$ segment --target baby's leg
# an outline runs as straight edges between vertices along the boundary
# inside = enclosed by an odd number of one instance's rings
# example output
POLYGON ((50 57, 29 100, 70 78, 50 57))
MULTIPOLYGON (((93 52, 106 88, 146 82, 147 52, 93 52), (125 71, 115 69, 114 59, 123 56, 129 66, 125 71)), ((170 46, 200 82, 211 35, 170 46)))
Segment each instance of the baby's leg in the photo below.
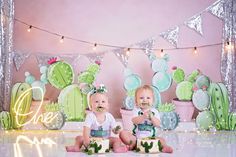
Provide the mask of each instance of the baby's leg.
POLYGON ((83 137, 81 136, 77 136, 75 140, 75 145, 70 146, 66 146, 66 151, 69 152, 79 152, 81 147, 83 144, 83 137))
POLYGON ((112 147, 113 151, 116 153, 123 153, 128 151, 128 147, 122 143, 122 142, 119 138, 115 137, 110 137, 109 139, 110 143, 110 147, 112 147))
POLYGON ((125 145, 129 145, 129 150, 133 150, 135 148, 136 144, 136 138, 133 134, 129 133, 131 132, 125 131, 124 130, 120 132, 119 136, 121 140, 125 145))
POLYGON ((172 153, 173 151, 172 147, 168 146, 163 138, 159 137, 156 139, 159 139, 161 143, 161 144, 163 147, 161 151, 165 153, 172 153))

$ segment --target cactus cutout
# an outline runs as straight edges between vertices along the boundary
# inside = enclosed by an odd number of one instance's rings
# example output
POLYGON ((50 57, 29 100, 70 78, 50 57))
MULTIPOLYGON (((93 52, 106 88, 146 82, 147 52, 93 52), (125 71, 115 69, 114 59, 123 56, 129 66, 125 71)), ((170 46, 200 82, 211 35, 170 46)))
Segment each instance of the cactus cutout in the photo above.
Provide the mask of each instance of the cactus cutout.
POLYGON ((198 129, 203 130, 208 130, 213 127, 214 123, 214 117, 210 111, 202 111, 204 112, 200 112, 196 119, 196 124, 198 129))
POLYGON ((201 111, 206 110, 209 108, 210 104, 210 97, 207 92, 208 91, 204 91, 201 89, 199 89, 193 93, 193 95, 192 100, 194 105, 197 109, 201 111))
POLYGON ((78 85, 74 84, 68 86, 61 91, 60 94, 58 98, 58 102, 61 106, 63 110, 67 117, 67 120, 70 121, 83 121, 85 116, 85 111, 87 102, 86 99, 86 95, 82 93, 78 85))
POLYGON ((50 130, 57 130, 61 129, 64 125, 66 120, 66 116, 61 111, 57 111, 55 112, 51 112, 53 113, 53 117, 56 116, 53 120, 48 123, 45 122, 43 123, 46 128, 50 130))
POLYGON ((210 80, 207 76, 203 75, 199 75, 201 76, 198 76, 195 83, 198 89, 207 88, 210 86, 210 80))
POLYGON ((68 63, 60 61, 54 63, 49 66, 47 74, 48 76, 48 80, 51 85, 59 89, 62 89, 69 85, 71 85, 73 81, 73 78, 74 76, 72 67, 68 63))
POLYGON ((234 131, 236 130, 236 113, 230 113, 229 116, 228 120, 229 124, 229 130, 234 131))
POLYGON ((1 126, 4 130, 8 130, 12 129, 12 119, 10 113, 6 111, 2 111, 0 114, 0 122, 1 126))
POLYGON ((220 83, 211 83, 209 89, 208 87, 208 92, 211 97, 210 105, 210 109, 214 116, 215 116, 216 120, 216 129, 219 130, 228 130, 228 121, 229 103, 227 90, 224 84, 220 83))
POLYGON ((153 146, 153 142, 149 142, 151 143, 149 144, 146 142, 141 141, 141 146, 145 148, 145 153, 149 153, 149 151, 153 146))
POLYGON ((177 68, 173 74, 172 75, 173 80, 177 83, 179 83, 183 81, 184 81, 185 77, 185 73, 184 73, 183 69, 177 68))
MULTIPOLYGON (((16 129, 23 127, 19 125, 17 125, 16 118, 16 110, 14 109, 18 109, 18 106, 20 101, 19 100, 17 105, 16 102, 19 98, 20 96, 22 99, 23 95, 22 96, 23 92, 25 97, 26 94, 26 96, 23 100, 19 110, 18 110, 19 114, 24 114, 29 112, 32 99, 32 93, 31 86, 29 84, 25 83, 16 83, 12 88, 11 97, 10 112, 12 119, 13 124, 13 128, 16 129), (28 91, 27 93, 24 91, 28 91)), ((27 116, 22 115, 18 115, 18 120, 19 124, 23 124, 25 121, 27 117, 27 116)))

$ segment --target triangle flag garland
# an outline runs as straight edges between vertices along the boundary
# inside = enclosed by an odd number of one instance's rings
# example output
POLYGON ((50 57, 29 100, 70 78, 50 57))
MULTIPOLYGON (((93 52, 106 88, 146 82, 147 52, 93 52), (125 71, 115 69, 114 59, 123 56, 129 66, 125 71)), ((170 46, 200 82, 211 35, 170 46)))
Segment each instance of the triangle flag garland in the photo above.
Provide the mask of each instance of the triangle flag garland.
POLYGON ((224 6, 223 2, 224 4, 223 0, 219 0, 217 1, 211 5, 211 6, 207 8, 207 12, 208 11, 215 16, 221 19, 225 18, 224 17, 224 11, 223 4, 224 6))
POLYGON ((16 53, 15 51, 14 56, 14 58, 13 58, 15 66, 17 71, 19 71, 20 67, 24 64, 25 60, 30 56, 30 53, 16 53))
POLYGON ((153 47, 155 42, 154 38, 150 38, 152 39, 148 39, 140 42, 135 45, 137 45, 141 48, 145 50, 143 50, 146 55, 149 56, 152 52, 152 50, 151 50, 153 47))
POLYGON ((179 28, 177 25, 175 28, 167 30, 167 31, 160 33, 160 36, 166 40, 174 46, 177 47, 178 38, 179 28))
POLYGON ((112 51, 114 54, 115 52, 115 54, 117 57, 126 68, 128 64, 128 60, 129 56, 124 50, 125 49, 116 49, 112 51))
POLYGON ((83 55, 85 56, 90 60, 88 61, 95 63, 96 62, 101 64, 102 63, 105 52, 101 53, 98 54, 96 53, 91 53, 83 55))
POLYGON ((201 15, 197 15, 199 16, 195 16, 193 17, 189 20, 184 23, 184 24, 195 31, 201 35, 203 35, 202 26, 202 20, 201 15))

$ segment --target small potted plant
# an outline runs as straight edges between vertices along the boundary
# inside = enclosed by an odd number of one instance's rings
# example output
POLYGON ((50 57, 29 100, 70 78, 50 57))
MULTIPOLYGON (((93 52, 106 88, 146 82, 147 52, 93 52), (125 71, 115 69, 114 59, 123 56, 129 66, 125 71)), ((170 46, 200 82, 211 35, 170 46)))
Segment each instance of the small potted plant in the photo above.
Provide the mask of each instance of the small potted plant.
POLYGON ((196 78, 199 74, 200 73, 199 70, 196 70, 191 73, 186 79, 185 77, 185 73, 183 69, 175 67, 173 67, 174 73, 173 71, 172 76, 173 80, 177 83, 176 92, 176 94, 177 98, 172 99, 172 103, 176 106, 175 110, 180 117, 180 121, 191 121, 194 111, 194 106, 192 102, 193 90, 194 83, 196 78))

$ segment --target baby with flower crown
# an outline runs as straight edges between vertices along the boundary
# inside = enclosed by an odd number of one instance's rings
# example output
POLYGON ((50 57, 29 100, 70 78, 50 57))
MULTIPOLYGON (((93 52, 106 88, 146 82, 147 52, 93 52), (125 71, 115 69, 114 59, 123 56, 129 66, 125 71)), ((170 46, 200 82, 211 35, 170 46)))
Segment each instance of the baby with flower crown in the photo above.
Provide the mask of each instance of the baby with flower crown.
POLYGON ((116 125, 115 119, 114 118, 108 111, 109 102, 108 101, 107 91, 104 85, 99 85, 101 86, 96 89, 92 90, 88 95, 88 105, 92 112, 88 113, 86 117, 83 128, 83 135, 81 136, 77 136, 76 139, 75 145, 71 146, 67 146, 66 149, 69 152, 79 152, 81 148, 82 145, 84 145, 86 149, 89 146, 91 138, 96 137, 109 139, 109 144, 111 148, 112 148, 114 152, 119 153, 127 152, 128 151, 128 147, 122 143, 120 139, 116 137, 111 137, 111 131, 116 134, 119 134, 120 130, 120 127, 116 125))

